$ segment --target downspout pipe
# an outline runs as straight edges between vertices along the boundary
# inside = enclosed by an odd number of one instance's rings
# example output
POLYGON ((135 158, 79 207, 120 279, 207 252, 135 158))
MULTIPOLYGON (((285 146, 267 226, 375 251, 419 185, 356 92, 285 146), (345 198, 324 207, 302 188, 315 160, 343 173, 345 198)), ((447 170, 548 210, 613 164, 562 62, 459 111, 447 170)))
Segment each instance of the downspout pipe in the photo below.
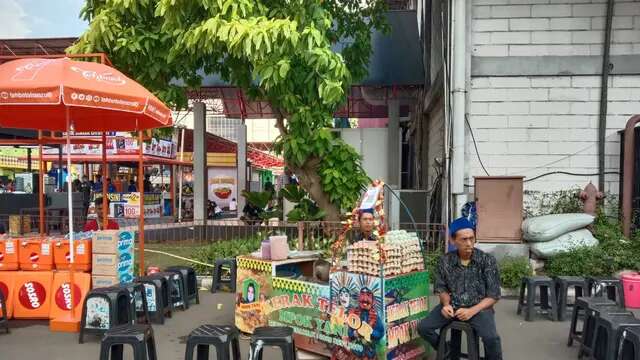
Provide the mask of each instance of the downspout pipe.
POLYGON ((452 153, 451 190, 454 198, 453 211, 454 217, 459 216, 463 205, 466 201, 466 196, 464 187, 465 169, 465 138, 466 70, 466 0, 454 0, 453 19, 453 73, 452 96, 453 100, 452 123, 452 153))
POLYGON ((633 214, 632 213, 633 188, 635 157, 635 127, 640 121, 640 115, 635 115, 628 120, 625 128, 624 137, 623 174, 622 210, 623 232, 626 237, 629 237, 631 233, 631 227, 633 214))
POLYGON ((608 89, 608 80, 611 67, 610 60, 610 51, 612 27, 612 22, 614 6, 614 0, 608 0, 607 6, 604 47, 603 50, 603 57, 601 79, 601 91, 599 113, 598 138, 598 169, 599 167, 598 181, 599 191, 605 191, 605 148, 607 121, 608 89))

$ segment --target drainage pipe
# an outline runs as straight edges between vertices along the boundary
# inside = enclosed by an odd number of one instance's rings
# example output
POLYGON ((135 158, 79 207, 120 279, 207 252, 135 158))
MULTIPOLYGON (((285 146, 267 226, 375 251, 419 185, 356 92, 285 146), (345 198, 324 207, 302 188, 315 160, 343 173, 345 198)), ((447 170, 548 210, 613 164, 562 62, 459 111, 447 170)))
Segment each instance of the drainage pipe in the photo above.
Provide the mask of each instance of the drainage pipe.
POLYGON ((452 153, 451 189, 454 199, 454 217, 459 216, 463 205, 466 201, 466 197, 464 185, 465 171, 465 129, 466 63, 466 0, 454 0, 453 19, 452 17, 454 38, 453 43, 453 75, 452 94, 453 100, 452 123, 452 153))
POLYGON ((610 51, 613 13, 614 7, 614 0, 608 0, 607 7, 605 33, 605 38, 603 50, 603 58, 601 80, 601 90, 599 114, 598 143, 598 166, 599 170, 598 181, 598 186, 600 191, 605 191, 605 148, 607 121, 608 89, 608 81, 610 70, 610 51))
POLYGON ((624 137, 623 173, 622 208, 623 234, 629 238, 631 231, 632 215, 632 207, 635 165, 635 127, 640 121, 640 115, 635 115, 628 120, 625 128, 624 137))

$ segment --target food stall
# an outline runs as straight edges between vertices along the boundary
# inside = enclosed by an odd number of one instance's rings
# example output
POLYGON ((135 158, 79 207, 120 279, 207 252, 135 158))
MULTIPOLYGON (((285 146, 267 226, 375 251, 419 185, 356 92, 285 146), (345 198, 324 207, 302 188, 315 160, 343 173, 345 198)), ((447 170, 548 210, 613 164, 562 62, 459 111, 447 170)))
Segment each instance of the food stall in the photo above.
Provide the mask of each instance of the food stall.
POLYGON ((429 276, 425 269, 423 248, 416 234, 400 230, 386 232, 382 204, 383 194, 381 182, 374 182, 352 214, 353 218, 346 222, 343 232, 333 246, 333 258, 331 263, 321 260, 317 251, 291 251, 277 259, 267 259, 269 251, 273 255, 274 251, 281 253, 278 236, 271 238, 266 250, 264 241, 262 251, 237 257, 235 324, 241 331, 250 333, 258 326, 289 326, 293 328, 296 348, 338 359, 416 359, 424 357, 428 348, 417 332, 418 321, 427 316, 429 308, 428 296, 429 276), (374 207, 375 211, 378 241, 360 241, 345 247, 345 235, 357 218, 358 210, 374 207), (330 265, 328 281, 318 280, 317 274, 330 265))

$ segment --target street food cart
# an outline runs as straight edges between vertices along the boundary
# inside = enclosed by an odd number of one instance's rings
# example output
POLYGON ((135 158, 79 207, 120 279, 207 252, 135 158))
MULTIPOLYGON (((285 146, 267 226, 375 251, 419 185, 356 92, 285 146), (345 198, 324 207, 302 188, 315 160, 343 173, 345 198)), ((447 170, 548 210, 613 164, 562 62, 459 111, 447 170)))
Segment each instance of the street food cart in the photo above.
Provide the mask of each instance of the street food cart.
MULTIPOLYGON (((337 359, 416 359, 423 358, 429 348, 417 332, 418 321, 427 316, 429 308, 428 295, 429 277, 424 265, 424 254, 419 240, 415 234, 400 230, 386 232, 382 207, 382 183, 375 182, 358 206, 374 204, 379 237, 377 241, 360 241, 346 247, 346 258, 334 259, 329 276, 329 282, 313 281, 314 264, 320 256, 304 251, 292 251, 285 260, 269 260, 260 258, 260 253, 238 256, 237 261, 235 324, 241 331, 251 333, 258 326, 288 326, 293 328, 297 348, 337 359), (371 202, 370 195, 375 197, 371 202)), ((334 254, 338 257, 343 250, 344 236, 340 236, 334 245, 334 254)), ((345 224, 345 231, 351 228, 353 219, 345 224)))

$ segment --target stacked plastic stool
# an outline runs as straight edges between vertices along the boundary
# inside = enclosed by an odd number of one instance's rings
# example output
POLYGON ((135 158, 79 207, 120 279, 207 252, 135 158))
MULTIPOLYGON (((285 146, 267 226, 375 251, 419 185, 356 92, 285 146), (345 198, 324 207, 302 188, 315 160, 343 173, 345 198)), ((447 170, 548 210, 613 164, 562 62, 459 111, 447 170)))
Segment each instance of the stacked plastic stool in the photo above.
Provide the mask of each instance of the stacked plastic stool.
POLYGON ((624 306, 625 303, 624 298, 624 292, 623 285, 621 280, 616 278, 596 277, 589 277, 587 279, 589 286, 589 295, 597 297, 600 296, 604 296, 611 300, 616 302, 619 306, 624 306))
POLYGON ((468 322, 454 321, 440 330, 440 340, 436 359, 441 360, 457 358, 465 358, 471 360, 483 360, 484 358, 480 357, 480 338, 468 322), (462 333, 466 334, 467 353, 465 354, 461 353, 461 335, 462 333), (451 342, 448 344, 446 340, 447 337, 447 333, 451 333, 451 342))
POLYGON ((182 274, 186 289, 186 295, 188 302, 194 302, 199 305, 199 295, 198 290, 197 279, 195 271, 192 267, 184 266, 172 266, 165 269, 165 271, 170 272, 179 272, 182 274))
POLYGON ((283 360, 296 360, 297 358, 293 336, 293 329, 289 327, 259 327, 255 329, 250 341, 250 349, 249 360, 262 360, 263 356, 263 350, 265 346, 272 346, 280 348, 283 360))
POLYGON ((588 289, 588 282, 584 277, 564 276, 560 276, 553 278, 555 279, 558 310, 558 321, 565 321, 567 313, 567 308, 573 308, 576 303, 568 303, 568 297, 570 288, 574 288, 575 299, 587 295, 588 289))
POLYGON ((119 326, 113 328, 106 333, 101 342, 100 356, 100 360, 123 360, 123 355, 124 345, 131 345, 133 348, 133 360, 157 360, 157 356, 154 336, 152 327, 147 324, 138 324, 134 325, 128 324, 119 326))
POLYGON ((640 320, 636 319, 632 314, 607 314, 601 313, 595 322, 591 345, 592 357, 599 360, 615 360, 618 343, 619 330, 622 328, 636 327, 640 327, 640 320))
POLYGON ((97 288, 90 291, 85 298, 83 306, 79 339, 79 344, 83 343, 85 334, 102 335, 112 328, 119 325, 128 324, 132 321, 131 314, 130 295, 128 289, 116 286, 111 287, 97 288))
POLYGON ((202 325, 191 332, 188 337, 185 354, 185 360, 193 360, 194 352, 197 348, 197 359, 209 359, 209 347, 214 345, 216 352, 217 360, 240 360, 239 339, 239 330, 234 326, 202 325), (231 345, 231 351, 228 350, 231 345))
POLYGON ((222 270, 223 266, 229 267, 230 271, 230 278, 228 282, 230 290, 230 292, 235 292, 236 290, 237 263, 235 258, 228 258, 224 259, 216 259, 215 264, 212 275, 213 279, 211 291, 213 293, 221 289, 221 285, 226 282, 222 280, 222 270))

